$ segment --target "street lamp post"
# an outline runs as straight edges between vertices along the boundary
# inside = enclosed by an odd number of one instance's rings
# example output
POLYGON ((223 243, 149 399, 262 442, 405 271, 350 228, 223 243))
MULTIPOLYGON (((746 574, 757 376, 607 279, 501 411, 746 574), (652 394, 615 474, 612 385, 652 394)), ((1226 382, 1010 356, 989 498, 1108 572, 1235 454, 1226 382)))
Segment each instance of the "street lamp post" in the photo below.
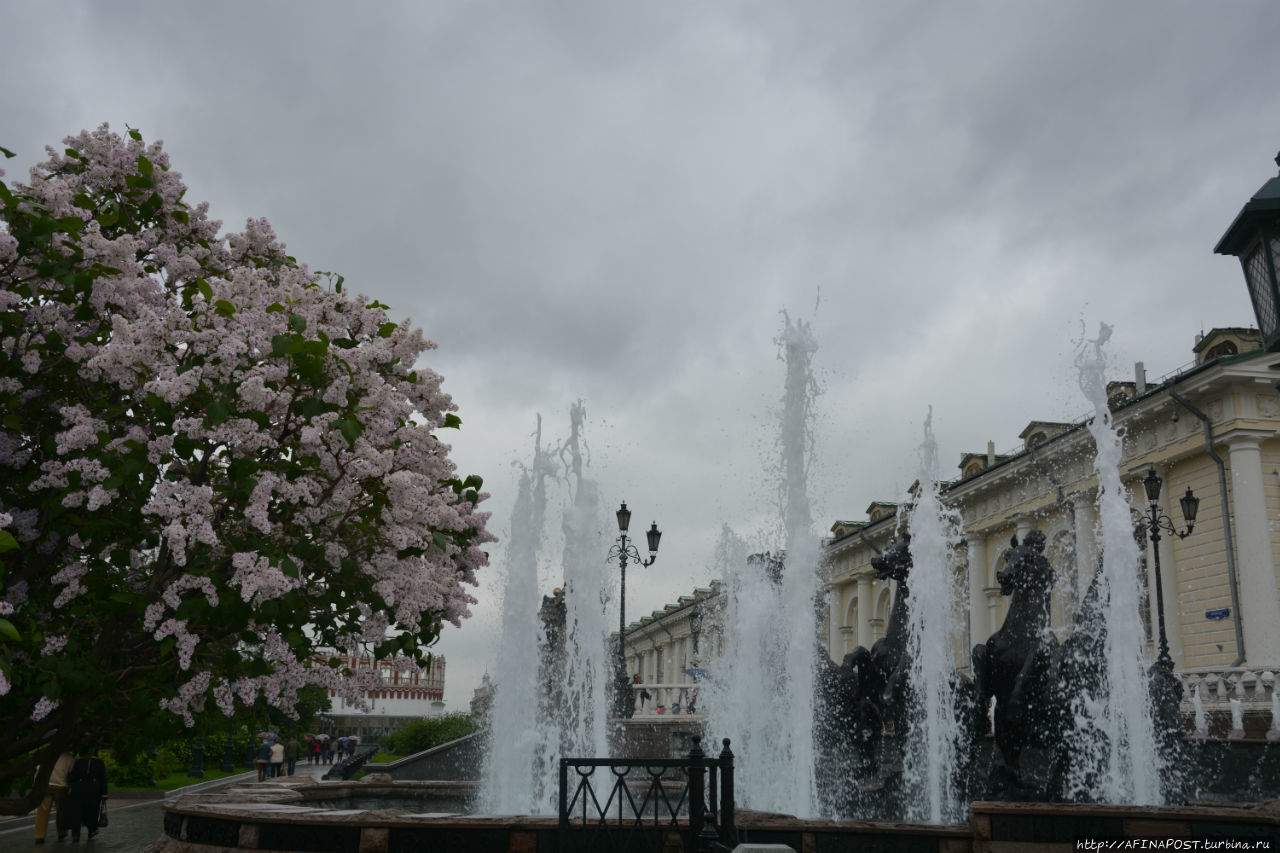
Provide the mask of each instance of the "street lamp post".
POLYGON ((1178 531, 1169 517, 1163 513, 1159 505, 1162 481, 1152 466, 1143 482, 1144 488, 1149 504, 1145 517, 1151 540, 1155 575, 1159 651, 1151 675, 1151 689, 1157 737, 1161 753, 1168 758, 1173 755, 1178 743, 1181 723, 1179 708, 1183 693, 1182 686, 1174 673, 1174 664, 1169 652, 1164 615, 1163 588, 1159 546, 1162 531, 1183 539, 1192 532, 1198 509, 1199 501, 1189 486, 1180 500, 1182 514, 1187 523, 1186 530, 1178 531))
POLYGON ((619 627, 615 668, 615 715, 620 718, 632 716, 633 704, 632 693, 626 665, 625 638, 625 594, 626 590, 625 579, 628 560, 646 567, 655 562, 661 536, 655 520, 646 534, 650 557, 643 560, 628 535, 631 513, 623 501, 616 515, 620 535, 608 554, 608 560, 617 559, 620 568, 619 627))
POLYGON ((704 613, 700 603, 695 603, 690 611, 689 620, 690 630, 692 641, 692 646, 691 667, 695 669, 698 667, 699 659, 699 637, 702 630, 704 613))
POLYGON ((205 774, 203 769, 204 749, 204 739, 202 735, 198 735, 195 739, 192 751, 192 765, 186 774, 190 777, 195 778, 203 778, 205 774))
POLYGON ((231 711, 228 715, 228 736, 226 744, 224 759, 220 768, 224 773, 230 773, 235 770, 234 757, 234 714, 235 692, 235 683, 233 679, 230 684, 231 702, 231 711))
POLYGON ((1162 530, 1181 539, 1193 532, 1199 501, 1189 486, 1180 500, 1181 509, 1188 526, 1184 531, 1178 531, 1169 517, 1162 513, 1159 500, 1163 482, 1152 466, 1143 482, 1144 489, 1149 503, 1145 518, 1149 531, 1154 561, 1158 618, 1158 645, 1157 665, 1171 673, 1174 667, 1167 640, 1163 601, 1163 590, 1159 546, 1162 530))

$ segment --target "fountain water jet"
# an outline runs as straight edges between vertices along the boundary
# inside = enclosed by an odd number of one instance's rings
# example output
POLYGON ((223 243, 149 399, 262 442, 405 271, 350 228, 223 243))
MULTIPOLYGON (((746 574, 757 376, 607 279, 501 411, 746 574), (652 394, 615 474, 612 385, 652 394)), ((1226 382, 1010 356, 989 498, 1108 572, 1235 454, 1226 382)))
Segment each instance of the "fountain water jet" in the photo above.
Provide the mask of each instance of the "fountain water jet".
POLYGON ((612 574, 601 570, 601 557, 609 550, 604 536, 598 483, 584 477, 583 443, 581 436, 586 414, 584 405, 579 401, 571 407, 571 434, 561 451, 569 469, 572 499, 563 519, 564 548, 563 556, 566 621, 563 707, 552 710, 559 721, 560 755, 608 755, 610 733, 607 728, 609 700, 608 627, 604 612, 613 596, 612 574))
POLYGON ((907 659, 910 663, 911 708, 903 762, 908 815, 911 820, 934 823, 960 821, 964 807, 956 769, 965 764, 964 732, 958 722, 957 674, 953 654, 959 643, 961 623, 956 612, 957 603, 965 598, 960 592, 954 567, 953 545, 958 535, 956 514, 941 503, 937 486, 940 479, 937 444, 932 429, 932 408, 925 421, 916 498, 908 520, 912 557, 912 595, 909 601, 907 659))
POLYGON ((810 365, 817 346, 807 323, 792 320, 784 313, 784 329, 777 341, 787 368, 780 419, 780 504, 787 545, 783 562, 767 555, 750 559, 726 579, 726 602, 724 610, 724 652, 713 670, 706 707, 713 708, 716 737, 731 736, 740 769, 737 780, 739 803, 751 809, 785 812, 804 817, 816 814, 814 712, 817 623, 814 598, 817 588, 818 538, 814 535, 807 486, 807 468, 812 448, 811 409, 817 386, 810 365))
POLYGON ((602 755, 608 752, 605 606, 611 596, 607 574, 598 570, 602 547, 598 486, 585 476, 582 432, 586 410, 580 400, 570 409, 570 436, 555 452, 542 450, 540 418, 533 461, 522 476, 512 519, 502 620, 503 628, 488 752, 479 801, 482 810, 498 813, 548 814, 555 811, 554 777, 560 755, 602 755), (547 499, 546 480, 556 475, 557 456, 566 470, 570 497, 562 518, 563 554, 564 623, 559 648, 552 648, 536 607, 539 551, 543 540, 547 499))
POLYGON ((1102 559, 1099 596, 1105 609, 1103 652, 1105 671, 1098 696, 1086 694, 1072 698, 1075 751, 1068 781, 1072 798, 1118 803, 1157 804, 1164 802, 1161 780, 1167 769, 1157 747, 1148 691, 1148 666, 1143 653, 1145 642, 1141 622, 1137 618, 1140 597, 1139 576, 1140 554, 1133 535, 1133 515, 1119 472, 1122 456, 1121 439, 1114 428, 1107 398, 1105 373, 1108 363, 1104 348, 1112 333, 1112 327, 1101 323, 1098 338, 1084 343, 1076 357, 1080 388, 1094 408, 1088 426, 1097 446, 1094 465, 1098 480, 1097 501, 1102 559))
POLYGON ((546 502, 546 479, 555 473, 553 462, 541 445, 541 418, 539 414, 532 462, 522 473, 513 510, 507 553, 500 654, 497 664, 496 683, 501 686, 494 698, 480 806, 490 812, 537 811, 537 801, 549 799, 540 782, 548 777, 553 757, 547 753, 551 740, 544 714, 530 715, 529 709, 539 707, 539 680, 526 675, 538 671, 546 642, 534 603, 538 597, 538 558, 543 536, 546 502))

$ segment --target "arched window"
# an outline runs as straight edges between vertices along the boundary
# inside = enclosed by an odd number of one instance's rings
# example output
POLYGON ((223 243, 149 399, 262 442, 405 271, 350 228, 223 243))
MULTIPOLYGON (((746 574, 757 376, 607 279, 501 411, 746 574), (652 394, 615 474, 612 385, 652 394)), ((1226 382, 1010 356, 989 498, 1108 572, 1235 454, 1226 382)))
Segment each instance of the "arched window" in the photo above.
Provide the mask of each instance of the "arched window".
POLYGON ((1238 353, 1238 349, 1235 343, 1228 340, 1220 343, 1209 349, 1205 356, 1206 361, 1226 356, 1234 355, 1238 353))

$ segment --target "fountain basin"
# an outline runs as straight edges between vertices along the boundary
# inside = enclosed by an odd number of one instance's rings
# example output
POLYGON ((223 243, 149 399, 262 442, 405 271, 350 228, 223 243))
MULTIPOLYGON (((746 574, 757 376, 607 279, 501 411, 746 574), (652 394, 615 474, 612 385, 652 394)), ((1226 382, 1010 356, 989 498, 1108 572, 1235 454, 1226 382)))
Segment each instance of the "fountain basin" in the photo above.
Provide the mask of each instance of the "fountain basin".
MULTIPOLYGON (((188 795, 166 804, 165 831, 151 853, 229 853, 233 851, 333 853, 406 853, 424 850, 476 853, 556 851, 562 848, 556 816, 474 815, 447 810, 472 798, 476 785, 465 782, 393 782, 381 773, 358 782, 320 782, 303 778, 234 786, 220 793, 188 795)), ((737 810, 737 824, 744 842, 786 844, 796 851, 892 850, 901 853, 968 853, 1070 850, 1077 839, 1253 839, 1270 841, 1272 849, 1280 849, 1280 801, 1255 804, 1201 804, 1177 807, 1150 807, 1080 804, 973 802, 965 824, 927 825, 886 821, 804 820, 782 814, 737 810)), ((679 837, 662 832, 609 831, 603 839, 601 833, 576 826, 569 830, 562 849, 576 853, 593 849, 620 853, 681 849, 679 837)))

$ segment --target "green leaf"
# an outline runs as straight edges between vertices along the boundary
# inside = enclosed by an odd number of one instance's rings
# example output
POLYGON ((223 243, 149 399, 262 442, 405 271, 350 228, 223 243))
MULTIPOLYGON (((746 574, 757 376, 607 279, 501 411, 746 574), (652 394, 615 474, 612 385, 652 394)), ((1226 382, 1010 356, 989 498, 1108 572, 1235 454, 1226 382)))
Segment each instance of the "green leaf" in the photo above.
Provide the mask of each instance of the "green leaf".
POLYGON ((7 158, 12 158, 16 156, 15 153, 8 149, 0 146, 0 152, 7 158))
POLYGON ((19 545, 14 536, 7 530, 0 529, 0 553, 2 553, 18 549, 19 545))
POLYGON ((397 324, 390 322, 385 322, 379 326, 377 333, 379 337, 385 338, 389 338, 397 327, 397 324))
POLYGON ((363 427, 361 423, 353 419, 342 419, 335 422, 335 426, 347 440, 349 444, 353 446, 363 431, 363 427))
POLYGON ((307 419, 311 419, 328 411, 328 407, 323 400, 317 397, 308 397, 294 404, 294 410, 299 414, 307 419))
POLYGON ((207 303, 212 301, 213 292, 211 287, 207 281, 202 278, 197 278, 196 281, 197 288, 206 301, 207 303))
POLYGON ((272 354, 275 356, 283 356, 287 355, 294 339, 292 335, 275 335, 272 339, 272 354))
POLYGON ((192 458, 194 451, 197 447, 197 442, 185 433, 180 433, 174 436, 174 450, 178 457, 185 459, 192 458))
POLYGON ((126 125, 128 129, 128 136, 134 140, 140 142, 142 141, 142 137, 140 133, 137 129, 130 128, 126 125))
POLYGON ((462 423, 461 419, 456 415, 452 413, 446 413, 445 416, 443 427, 456 429, 460 427, 462 423))
POLYGON ((278 302, 274 302, 265 309, 266 313, 275 313, 282 312, 286 310, 284 306, 278 302))
POLYGON ((149 159, 141 155, 137 159, 137 164, 140 174, 147 176, 151 176, 154 171, 154 166, 149 159))
POLYGON ((183 210, 176 210, 171 212, 171 217, 176 221, 184 225, 189 224, 189 214, 183 210))
POLYGON ((215 312, 222 316, 229 317, 233 316, 236 312, 235 306, 227 300, 218 300, 214 302, 215 312))
POLYGON ((230 411, 226 403, 220 400, 215 400, 209 405, 208 412, 208 419, 210 426, 217 427, 226 421, 230 415, 230 411))
POLYGON ((232 461, 227 470, 228 479, 235 483, 240 490, 250 492, 256 484, 252 478, 260 468, 259 462, 250 457, 239 457, 232 461))
POLYGON ((291 314, 289 320, 289 325, 292 330, 300 334, 305 332, 306 328, 306 321, 304 317, 296 314, 291 314))
POLYGON ((441 550, 447 550, 448 540, 445 534, 440 531, 433 531, 432 536, 434 544, 441 550))
POLYGON ((21 640, 21 635, 13 624, 8 620, 0 617, 0 636, 12 641, 17 642, 21 640))

